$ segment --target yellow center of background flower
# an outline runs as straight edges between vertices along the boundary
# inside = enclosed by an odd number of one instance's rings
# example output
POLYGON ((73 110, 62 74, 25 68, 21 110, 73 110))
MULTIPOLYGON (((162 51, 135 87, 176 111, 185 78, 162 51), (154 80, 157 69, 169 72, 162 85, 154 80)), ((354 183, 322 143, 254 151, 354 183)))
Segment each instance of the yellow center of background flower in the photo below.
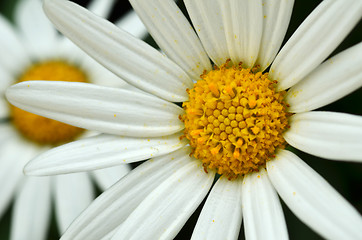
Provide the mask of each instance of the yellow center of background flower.
MULTIPOLYGON (((13 124, 25 138, 39 144, 56 145, 71 141, 81 134, 85 130, 75 127, 53 120, 30 113, 10 105, 11 117, 13 124)), ((88 82, 87 77, 79 68, 61 61, 49 61, 35 64, 25 71, 19 78, 18 82, 33 80, 49 80, 56 81, 79 82, 88 82)))
POLYGON ((194 88, 188 91, 190 101, 182 103, 186 113, 180 118, 185 124, 185 135, 193 149, 192 155, 203 162, 205 170, 210 169, 216 170, 220 174, 232 179, 254 171, 258 171, 259 167, 265 166, 266 161, 273 157, 276 148, 284 148, 285 142, 282 136, 283 131, 288 127, 288 120, 286 111, 286 105, 283 101, 284 92, 276 92, 274 86, 276 82, 268 79, 268 73, 257 72, 253 69, 245 69, 240 66, 227 67, 227 63, 221 67, 203 74, 198 82, 194 84, 194 88))

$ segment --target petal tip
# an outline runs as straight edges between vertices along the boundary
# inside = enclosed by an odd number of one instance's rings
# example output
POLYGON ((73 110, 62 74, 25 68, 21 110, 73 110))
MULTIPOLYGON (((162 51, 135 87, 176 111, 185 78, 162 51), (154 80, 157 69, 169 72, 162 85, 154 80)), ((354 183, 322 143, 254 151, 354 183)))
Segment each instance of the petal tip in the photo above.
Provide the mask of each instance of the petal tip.
POLYGON ((25 166, 23 169, 23 171, 24 175, 29 176, 39 176, 39 174, 37 174, 37 169, 36 165, 34 168, 34 163, 33 161, 29 161, 25 166))

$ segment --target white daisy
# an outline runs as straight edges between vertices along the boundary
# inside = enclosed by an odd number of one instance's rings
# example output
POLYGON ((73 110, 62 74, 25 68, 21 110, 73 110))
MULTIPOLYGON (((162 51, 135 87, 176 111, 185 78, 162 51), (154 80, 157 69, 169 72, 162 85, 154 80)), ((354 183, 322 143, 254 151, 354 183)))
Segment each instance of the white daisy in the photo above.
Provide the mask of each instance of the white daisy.
MULTIPOLYGON (((102 191, 107 188, 130 170, 129 166, 125 165, 88 173, 80 173, 53 177, 39 178, 23 177, 23 167, 31 158, 59 143, 84 135, 83 130, 29 113, 11 106, 5 100, 5 89, 16 82, 32 79, 47 79, 67 81, 84 81, 115 86, 121 86, 125 83, 89 57, 63 36, 59 35, 43 12, 40 0, 21 0, 16 8, 15 17, 17 25, 13 26, 0 14, 0 73, 1 77, 0 86, 0 133, 0 217, 14 197, 14 202, 11 227, 11 239, 45 239, 50 220, 51 198, 54 198, 56 217, 60 233, 64 232, 74 218, 91 203, 95 196, 94 188, 92 182, 94 177, 102 191)), ((118 26, 127 28, 140 38, 147 32, 134 12, 119 21, 118 26)), ((101 16, 107 16, 113 4, 112 0, 97 0, 90 4, 89 9, 101 16)))
POLYGON ((172 239, 211 189, 194 230, 192 239, 236 239, 243 219, 246 238, 251 239, 287 239, 288 234, 278 195, 299 219, 322 236, 329 239, 362 239, 362 219, 358 212, 318 174, 293 153, 282 148, 287 144, 314 155, 333 160, 362 161, 362 117, 342 113, 311 111, 345 96, 362 85, 362 42, 322 63, 358 22, 362 15, 362 2, 358 0, 325 0, 312 12, 278 53, 290 19, 293 1, 209 1, 184 0, 193 28, 173 0, 130 0, 131 3, 166 56, 111 24, 71 2, 59 0, 45 0, 45 11, 58 29, 107 68, 146 93, 96 86, 84 83, 36 82, 20 83, 6 91, 8 99, 18 107, 77 126, 115 135, 77 141, 48 151, 27 165, 25 172, 31 175, 58 174, 89 170, 152 158, 135 169, 95 200, 73 223, 61 239, 172 239), (212 187, 216 172, 222 175, 212 187), (183 109, 172 102, 183 102, 183 109), (213 71, 209 58, 217 66, 213 71), (269 73, 262 72, 271 64, 269 73))

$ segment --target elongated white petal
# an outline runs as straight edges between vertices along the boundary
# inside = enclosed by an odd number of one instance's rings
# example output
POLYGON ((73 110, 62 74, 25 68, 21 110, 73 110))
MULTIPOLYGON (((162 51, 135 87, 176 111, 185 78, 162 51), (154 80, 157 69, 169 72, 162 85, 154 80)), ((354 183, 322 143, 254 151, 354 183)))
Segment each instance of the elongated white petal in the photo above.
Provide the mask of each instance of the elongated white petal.
POLYGON ((242 220, 242 205, 241 201, 242 179, 231 181, 224 177, 221 177, 213 187, 203 207, 200 215, 192 235, 192 239, 196 240, 201 239, 237 239, 239 234, 242 220))
POLYGON ((205 173, 202 165, 199 161, 196 160, 179 169, 161 184, 145 198, 139 206, 135 209, 118 230, 112 239, 142 239, 145 235, 149 239, 173 239, 191 215, 196 209, 208 192, 213 181, 215 173, 205 173))
POLYGON ((121 165, 113 167, 96 170, 91 173, 94 177, 100 189, 104 191, 110 187, 127 174, 131 171, 131 169, 130 165, 126 164, 122 165, 121 165))
POLYGON ((43 178, 33 178, 27 177, 16 199, 13 211, 10 234, 10 240, 19 240, 30 239, 45 240, 49 223, 51 206, 51 197, 50 178, 47 177, 43 178))
POLYGON ((115 0, 92 0, 88 6, 87 5, 87 9, 92 12, 101 17, 106 18, 108 17, 111 11, 114 4, 115 0))
POLYGON ((343 97, 362 86, 362 43, 348 49, 328 60, 322 64, 304 79, 292 87, 287 93, 285 100, 290 106, 288 111, 296 113, 299 112, 303 112, 313 110, 317 108, 322 107, 343 97))
POLYGON ((23 39, 24 44, 26 45, 27 49, 32 56, 36 56, 38 58, 42 58, 44 54, 48 54, 55 46, 55 42, 57 38, 57 34, 56 30, 52 25, 45 15, 42 9, 41 1, 37 0, 22 0, 18 3, 15 14, 15 18, 17 25, 20 30, 21 35, 23 39))
POLYGON ((289 88, 298 82, 318 66, 340 43, 351 30, 358 22, 361 17, 362 5, 362 1, 358 0, 325 0, 314 10, 300 26, 284 46, 271 66, 270 77, 278 81, 277 90, 283 90, 289 88))
POLYGON ((251 1, 245 0, 232 0, 228 1, 220 1, 221 7, 221 12, 223 19, 226 39, 231 60, 235 64, 242 62, 245 67, 253 67, 258 57, 259 51, 263 28, 263 19, 262 0, 255 0, 251 1))
POLYGON ((242 201, 244 221, 244 226, 246 239, 276 239, 274 240, 288 239, 288 234, 282 208, 277 194, 269 180, 267 172, 262 168, 259 173, 252 173, 245 176, 243 182, 242 197, 242 201))
POLYGON ((127 175, 97 198, 72 224, 61 238, 63 240, 74 240, 78 239, 97 240, 105 236, 120 225, 129 215, 143 200, 147 195, 151 192, 161 183, 175 172, 175 171, 191 161, 189 154, 191 149, 186 147, 167 155, 149 160, 133 170, 127 175))
POLYGON ((284 137, 289 144, 303 151, 320 157, 334 160, 357 161, 362 161, 362 117, 343 113, 325 112, 316 112, 311 112, 296 114, 289 118, 291 128, 284 133, 284 137))
POLYGON ((122 29, 136 37, 140 39, 142 39, 146 37, 148 33, 148 32, 144 25, 138 16, 134 11, 129 11, 129 12, 122 16, 122 18, 118 20, 115 24, 122 29))
POLYGON ((14 105, 27 111, 73 125, 79 127, 106 133, 137 137, 151 137, 169 135, 177 132, 183 129, 184 125, 178 118, 184 111, 176 105, 148 94, 128 90, 104 87, 90 84, 74 82, 42 81, 28 81, 20 83, 9 88, 6 93, 7 99, 14 105))
POLYGON ((142 41, 125 32, 106 20, 100 18, 83 8, 69 1, 57 0, 44 0, 44 6, 45 12, 58 29, 86 52, 110 70, 131 84, 143 90, 155 95, 173 102, 181 102, 187 100, 188 96, 185 89, 192 87, 192 81, 182 69, 162 54, 142 41))
POLYGON ((131 0, 130 2, 141 19, 160 48, 165 52, 167 56, 180 66, 192 78, 196 80, 200 79, 200 75, 206 70, 211 70, 211 65, 209 59, 192 27, 176 4, 174 0, 131 0))
POLYGON ((1 124, 0 127, 1 136, 0 137, 0 197, 0 215, 1 217, 17 189, 19 184, 24 178, 23 172, 23 168, 26 162, 28 161, 38 153, 37 149, 33 146, 23 141, 20 137, 16 136, 13 128, 9 126, 10 127, 2 126, 5 124, 1 124))
POLYGON ((77 173, 75 174, 59 175, 54 177, 54 194, 56 218, 57 220, 59 231, 62 235, 65 231, 72 222, 93 200, 95 195, 90 176, 85 173, 77 173))
POLYGON ((270 180, 283 200, 296 216, 307 225, 327 239, 362 239, 362 219, 358 212, 335 190, 317 173, 293 153, 281 149, 277 154, 275 159, 267 162, 267 169, 270 180))
POLYGON ((286 1, 282 0, 263 0, 263 30, 259 54, 257 61, 261 68, 261 71, 265 70, 273 61, 281 45, 288 27, 293 7, 294 0, 290 0, 286 1))
POLYGON ((42 154, 29 163, 24 170, 27 175, 52 175, 100 169, 127 163, 135 162, 163 155, 176 150, 184 146, 188 142, 179 140, 181 133, 164 137, 154 138, 134 138, 109 135, 101 135, 72 142, 52 149, 42 154))
POLYGON ((0 50, 1 54, 0 55, 0 65, 3 69, 8 71, 13 74, 18 74, 22 69, 30 64, 30 60, 28 54, 27 54, 20 36, 14 30, 14 29, 7 19, 0 14, 0 37, 0 50))
POLYGON ((201 41, 204 48, 209 56, 215 64, 219 66, 225 63, 229 56, 222 16, 220 12, 220 6, 218 0, 200 0, 196 1, 192 0, 185 0, 184 2, 194 27, 201 41))

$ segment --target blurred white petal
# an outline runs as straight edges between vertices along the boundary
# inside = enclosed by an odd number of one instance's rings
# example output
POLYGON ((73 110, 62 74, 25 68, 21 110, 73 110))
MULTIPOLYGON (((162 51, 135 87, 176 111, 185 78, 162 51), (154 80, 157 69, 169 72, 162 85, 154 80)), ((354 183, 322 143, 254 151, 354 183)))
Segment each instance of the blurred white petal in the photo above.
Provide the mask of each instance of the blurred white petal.
POLYGON ((45 240, 47 234, 48 226, 50 222, 51 204, 51 195, 50 178, 47 177, 43 178, 35 178, 27 177, 17 195, 13 209, 13 213, 11 222, 10 237, 11 240, 21 240, 28 239, 45 240))
POLYGON ((77 173, 75 174, 60 175, 53 177, 54 181, 54 190, 55 212, 60 234, 64 233, 65 231, 76 217, 93 201, 95 195, 90 176, 85 173, 77 173))

